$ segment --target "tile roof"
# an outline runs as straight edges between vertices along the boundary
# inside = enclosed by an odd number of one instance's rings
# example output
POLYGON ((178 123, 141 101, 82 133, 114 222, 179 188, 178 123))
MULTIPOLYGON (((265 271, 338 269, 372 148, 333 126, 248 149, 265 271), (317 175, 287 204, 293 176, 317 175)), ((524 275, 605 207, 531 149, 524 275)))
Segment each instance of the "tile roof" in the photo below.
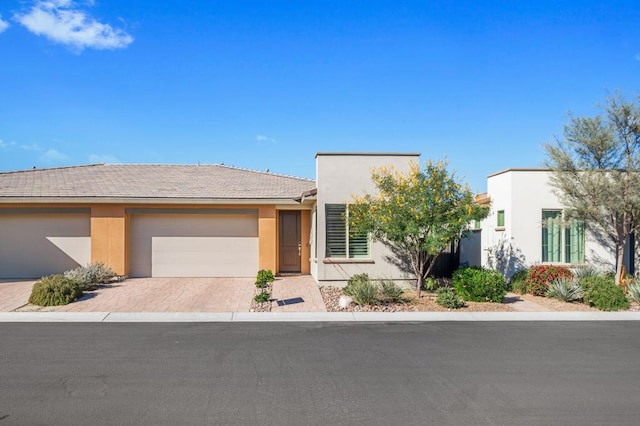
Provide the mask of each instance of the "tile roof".
POLYGON ((144 165, 122 164, 97 164, 92 165, 30 170, 0 173, 0 202, 9 198, 66 198, 151 199, 214 199, 218 200, 231 199, 293 199, 314 188, 316 183, 312 180, 221 165, 144 165))

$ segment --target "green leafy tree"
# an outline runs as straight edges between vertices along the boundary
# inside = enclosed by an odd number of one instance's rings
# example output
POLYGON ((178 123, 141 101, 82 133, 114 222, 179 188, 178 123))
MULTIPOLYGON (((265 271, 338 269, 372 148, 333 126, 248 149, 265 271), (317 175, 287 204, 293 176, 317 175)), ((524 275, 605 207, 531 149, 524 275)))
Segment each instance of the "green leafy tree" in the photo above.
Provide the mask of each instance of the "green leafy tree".
POLYGON ((640 127, 640 98, 632 102, 625 101, 621 96, 608 97, 605 105, 600 108, 603 113, 592 117, 571 117, 564 128, 564 139, 558 139, 552 144, 546 144, 547 159, 546 164, 552 171, 551 183, 554 187, 570 218, 577 218, 585 220, 589 229, 609 240, 616 249, 616 284, 621 282, 625 249, 631 234, 640 230, 640 127))
POLYGON ((478 204, 468 186, 457 182, 454 174, 447 171, 447 163, 443 161, 433 162, 429 161, 422 171, 417 163, 412 163, 408 172, 404 173, 385 167, 374 169, 371 174, 379 194, 374 195, 354 196, 354 203, 350 206, 349 215, 350 226, 353 232, 367 232, 376 240, 381 241, 391 247, 392 252, 406 259, 416 277, 416 289, 418 297, 424 281, 431 271, 437 259, 450 243, 463 235, 471 221, 484 218, 488 215, 489 207, 478 204))

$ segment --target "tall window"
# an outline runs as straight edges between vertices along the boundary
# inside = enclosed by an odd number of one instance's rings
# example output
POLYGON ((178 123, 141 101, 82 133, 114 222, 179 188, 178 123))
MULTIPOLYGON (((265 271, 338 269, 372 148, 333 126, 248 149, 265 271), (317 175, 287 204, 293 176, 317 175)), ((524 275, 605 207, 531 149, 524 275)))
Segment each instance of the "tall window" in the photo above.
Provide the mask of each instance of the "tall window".
POLYGON ((505 212, 504 210, 500 210, 498 211, 497 212, 497 227, 504 227, 505 225, 505 212))
POLYGON ((542 210, 542 262, 549 262, 572 263, 583 263, 585 250, 585 232, 584 221, 580 220, 575 220, 567 221, 563 220, 563 214, 562 210, 542 210))
POLYGON ((357 233, 349 231, 348 220, 348 209, 346 205, 342 204, 325 204, 326 220, 326 257, 335 258, 350 258, 354 259, 365 258, 369 258, 369 239, 367 233, 357 233))

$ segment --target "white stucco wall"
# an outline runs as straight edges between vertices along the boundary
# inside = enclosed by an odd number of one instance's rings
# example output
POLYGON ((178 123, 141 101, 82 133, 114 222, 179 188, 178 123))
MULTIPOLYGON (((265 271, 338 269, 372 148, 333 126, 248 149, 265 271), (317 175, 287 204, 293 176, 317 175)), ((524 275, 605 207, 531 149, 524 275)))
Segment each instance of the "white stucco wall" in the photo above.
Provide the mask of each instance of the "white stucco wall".
POLYGON ((400 171, 408 171, 411 161, 419 163, 419 154, 352 154, 318 153, 316 157, 316 168, 317 198, 316 209, 317 231, 314 240, 317 244, 311 243, 317 247, 317 256, 312 246, 312 261, 311 270, 314 277, 320 284, 343 285, 350 276, 360 273, 367 273, 373 278, 389 278, 398 280, 414 278, 388 262, 385 258, 392 255, 386 247, 380 242, 372 242, 370 248, 371 259, 326 259, 325 254, 325 204, 350 204, 353 200, 353 195, 374 194, 377 190, 371 179, 372 168, 384 166, 391 166, 400 171))
MULTIPOLYGON (((491 200, 491 214, 482 224, 482 265, 495 268, 509 276, 522 267, 542 263, 542 210, 564 208, 549 184, 550 172, 545 170, 520 170, 514 169, 493 175, 488 178, 487 193, 491 200), (505 230, 496 229, 497 215, 498 210, 505 210, 505 230)), ((596 265, 602 269, 612 269, 615 264, 615 255, 612 247, 596 240, 587 223, 585 250, 585 262, 596 265)))

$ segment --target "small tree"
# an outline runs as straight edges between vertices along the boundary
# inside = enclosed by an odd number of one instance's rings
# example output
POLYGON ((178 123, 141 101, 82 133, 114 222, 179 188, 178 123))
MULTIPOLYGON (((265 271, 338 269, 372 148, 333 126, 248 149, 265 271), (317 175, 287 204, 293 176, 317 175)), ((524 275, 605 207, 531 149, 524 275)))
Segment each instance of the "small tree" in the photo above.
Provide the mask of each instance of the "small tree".
POLYGON ((571 117, 569 123, 564 126, 564 140, 556 140, 556 144, 546 144, 545 148, 548 156, 547 165, 553 172, 551 182, 570 217, 586 220, 588 227, 601 233, 614 245, 616 252, 616 283, 620 284, 625 248, 631 233, 640 231, 640 98, 633 102, 627 102, 619 96, 607 98, 607 103, 602 109, 605 114, 592 117, 571 117))
POLYGON ((417 163, 412 163, 409 171, 405 173, 383 167, 372 170, 372 179, 378 190, 378 195, 354 196, 354 204, 350 206, 349 215, 350 227, 355 232, 369 232, 374 240, 380 240, 391 246, 393 252, 407 258, 416 277, 416 289, 418 297, 424 281, 431 271, 437 259, 450 243, 461 237, 472 220, 480 220, 488 215, 489 207, 477 204, 469 188, 457 182, 453 173, 448 173, 446 161, 439 161, 435 163, 429 161, 423 171, 417 163))

